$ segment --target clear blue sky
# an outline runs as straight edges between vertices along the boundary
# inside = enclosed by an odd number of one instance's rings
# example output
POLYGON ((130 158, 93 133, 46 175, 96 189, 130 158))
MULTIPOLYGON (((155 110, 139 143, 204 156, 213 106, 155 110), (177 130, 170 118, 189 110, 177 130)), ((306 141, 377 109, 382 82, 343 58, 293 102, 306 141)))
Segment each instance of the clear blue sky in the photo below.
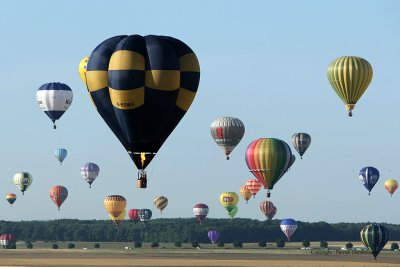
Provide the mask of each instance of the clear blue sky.
MULTIPOLYGON (((382 185, 387 178, 400 178, 399 151, 399 123, 400 2, 396 1, 361 1, 78 1, 1 1, 0 18, 1 53, 0 74, 2 98, 0 117, 2 122, 1 141, 0 196, 16 191, 18 198, 12 209, 5 200, 0 202, 3 220, 57 219, 61 218, 108 219, 103 206, 103 198, 111 193, 126 196, 128 208, 151 208, 155 218, 160 217, 152 202, 156 195, 166 195, 170 200, 163 217, 193 217, 192 208, 195 203, 206 203, 210 208, 209 217, 228 217, 219 203, 219 194, 225 191, 237 191, 251 177, 243 157, 249 142, 261 137, 277 137, 289 143, 293 133, 303 131, 312 135, 312 143, 303 160, 297 160, 291 169, 274 188, 271 199, 278 209, 277 218, 291 217, 303 221, 353 222, 368 221, 400 223, 400 191, 391 198, 382 185), (196 52, 201 66, 201 80, 197 96, 191 108, 149 166, 149 184, 146 190, 136 189, 137 170, 122 147, 94 108, 79 77, 77 67, 81 58, 89 54, 103 40, 119 34, 150 34, 169 35, 182 40, 196 52), (328 64, 334 59, 346 55, 362 56, 373 65, 374 76, 369 88, 357 105, 352 118, 348 118, 343 105, 330 86, 326 76, 328 64), (74 102, 58 123, 58 129, 54 131, 50 121, 37 105, 35 97, 36 89, 45 82, 66 82, 74 92, 74 102), (239 117, 246 125, 246 134, 228 162, 211 137, 209 127, 214 118, 225 115, 239 117), (358 179, 358 171, 369 164, 381 170, 381 177, 370 197, 358 179), (97 163, 102 170, 90 191, 80 175, 80 166, 89 161, 97 163), (19 171, 28 171, 34 176, 33 184, 23 197, 12 183, 12 176, 19 171), (70 193, 59 212, 48 196, 49 187, 60 184, 66 186, 70 193), (56 147, 67 147, 69 155, 60 167, 52 154, 56 147)), ((257 207, 266 196, 264 190, 246 204, 240 199, 238 217, 265 219, 257 207)))

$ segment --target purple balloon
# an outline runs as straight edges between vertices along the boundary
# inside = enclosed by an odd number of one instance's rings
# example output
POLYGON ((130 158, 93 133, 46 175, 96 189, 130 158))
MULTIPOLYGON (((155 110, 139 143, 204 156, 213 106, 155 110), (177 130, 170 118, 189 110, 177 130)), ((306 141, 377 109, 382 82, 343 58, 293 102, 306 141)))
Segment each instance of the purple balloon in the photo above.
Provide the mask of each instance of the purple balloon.
POLYGON ((212 230, 208 232, 208 236, 209 238, 213 245, 214 244, 218 241, 220 235, 219 232, 216 231, 216 230, 212 230))

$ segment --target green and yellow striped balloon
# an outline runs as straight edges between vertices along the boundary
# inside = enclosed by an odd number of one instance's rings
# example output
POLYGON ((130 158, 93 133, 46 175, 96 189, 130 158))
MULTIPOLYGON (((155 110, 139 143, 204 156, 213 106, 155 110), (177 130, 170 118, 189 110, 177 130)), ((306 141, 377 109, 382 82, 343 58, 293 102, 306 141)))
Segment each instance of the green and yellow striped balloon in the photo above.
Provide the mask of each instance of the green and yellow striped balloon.
POLYGON ((374 257, 375 260, 380 251, 384 248, 389 239, 389 233, 387 229, 383 226, 379 224, 371 224, 364 227, 364 228, 360 233, 361 240, 365 246, 369 249, 374 257))
POLYGON ((337 59, 330 63, 328 70, 328 79, 331 85, 337 94, 341 99, 345 105, 345 107, 348 111, 349 116, 352 116, 352 111, 358 101, 366 90, 372 80, 373 72, 372 68, 368 61, 360 57, 349 56, 345 56, 337 59))

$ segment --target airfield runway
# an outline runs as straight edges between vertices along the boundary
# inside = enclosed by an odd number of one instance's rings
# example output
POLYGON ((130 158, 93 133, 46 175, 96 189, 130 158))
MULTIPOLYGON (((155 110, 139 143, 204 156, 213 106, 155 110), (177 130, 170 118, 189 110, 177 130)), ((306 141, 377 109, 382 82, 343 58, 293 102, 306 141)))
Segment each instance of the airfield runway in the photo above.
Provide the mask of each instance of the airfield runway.
POLYGON ((0 266, 206 266, 225 267, 230 266, 234 267, 249 266, 253 267, 270 266, 277 266, 315 267, 319 266, 323 267, 356 266, 376 266, 383 267, 400 266, 400 254, 383 254, 379 256, 378 261, 374 261, 371 255, 338 255, 286 254, 236 253, 206 253, 202 252, 196 253, 181 253, 169 252, 165 253, 151 252, 147 253, 106 251, 82 251, 60 250, 0 250, 0 266))

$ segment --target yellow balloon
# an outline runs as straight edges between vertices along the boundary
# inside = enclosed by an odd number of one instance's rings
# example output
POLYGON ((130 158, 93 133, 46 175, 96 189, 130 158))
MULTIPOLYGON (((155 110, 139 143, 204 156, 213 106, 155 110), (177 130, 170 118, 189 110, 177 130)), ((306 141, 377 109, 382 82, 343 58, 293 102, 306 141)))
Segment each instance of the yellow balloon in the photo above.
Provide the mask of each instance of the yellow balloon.
POLYGON ((398 182, 394 179, 387 179, 389 180, 385 181, 384 185, 386 189, 391 195, 391 197, 393 193, 397 190, 398 186, 398 182))
POLYGON ((125 210, 126 206, 126 200, 123 196, 117 195, 109 195, 111 196, 107 196, 104 200, 104 206, 107 211, 111 216, 116 217, 117 217, 125 210))
POLYGON ((156 208, 160 210, 160 212, 161 214, 163 210, 168 204, 168 199, 166 197, 162 196, 159 196, 154 199, 154 203, 156 207, 156 208))
POLYGON ((237 204, 239 200, 239 196, 236 193, 232 192, 225 192, 220 195, 220 204, 230 213, 237 204))
POLYGON ((124 219, 126 216, 126 210, 125 210, 116 217, 110 214, 109 213, 109 218, 114 221, 120 221, 124 220, 124 219))
POLYGON ((357 102, 366 90, 372 80, 373 72, 372 68, 368 61, 359 57, 349 56, 345 56, 337 59, 330 63, 328 70, 328 79, 331 85, 337 94, 341 99, 345 105, 346 108, 349 112, 349 116, 352 116, 352 111, 357 102))
POLYGON ((80 77, 85 86, 86 86, 86 74, 87 66, 89 58, 87 55, 86 57, 85 57, 80 61, 78 69, 79 71, 80 77))
POLYGON ((246 201, 246 205, 248 201, 250 199, 252 195, 251 191, 246 187, 248 186, 242 186, 240 189, 240 194, 246 201))

